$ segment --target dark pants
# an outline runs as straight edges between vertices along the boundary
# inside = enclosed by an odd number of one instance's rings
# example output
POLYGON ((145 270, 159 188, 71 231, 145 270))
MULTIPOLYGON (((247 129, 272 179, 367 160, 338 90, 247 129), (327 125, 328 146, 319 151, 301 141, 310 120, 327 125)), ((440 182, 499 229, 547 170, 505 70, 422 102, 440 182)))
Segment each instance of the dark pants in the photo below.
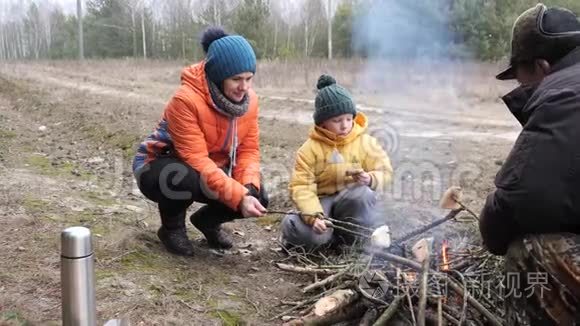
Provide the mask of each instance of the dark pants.
MULTIPOLYGON (((147 198, 158 204, 162 225, 168 229, 185 228, 186 209, 194 202, 199 202, 207 204, 201 208, 195 213, 198 226, 209 227, 216 227, 223 223, 244 217, 239 212, 235 211, 219 201, 212 199, 210 194, 201 183, 200 174, 181 160, 171 157, 164 157, 155 160, 147 164, 136 173, 136 178, 139 189, 147 198)), ((262 205, 268 207, 268 197, 262 185, 259 192, 251 188, 249 194, 259 199, 262 205)))

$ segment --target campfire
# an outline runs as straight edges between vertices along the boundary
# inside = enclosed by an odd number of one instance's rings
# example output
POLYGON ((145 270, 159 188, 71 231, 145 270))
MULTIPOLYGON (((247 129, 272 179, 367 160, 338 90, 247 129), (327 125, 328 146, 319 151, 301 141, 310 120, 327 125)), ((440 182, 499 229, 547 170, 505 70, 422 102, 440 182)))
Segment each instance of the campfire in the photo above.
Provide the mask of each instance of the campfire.
MULTIPOLYGON (((455 217, 467 209, 461 202, 461 190, 453 187, 444 196, 441 207, 452 210, 446 216, 432 223, 393 240, 375 242, 376 233, 357 231, 366 237, 365 242, 370 244, 350 253, 333 259, 322 255, 316 256, 297 251, 288 252, 288 259, 276 265, 283 271, 310 275, 314 281, 302 289, 305 299, 297 302, 282 302, 291 307, 271 319, 276 320, 282 319, 287 326, 300 325, 331 325, 345 321, 355 322, 359 325, 387 325, 396 321, 417 325, 463 324, 468 321, 475 325, 502 325, 502 299, 496 287, 501 284, 500 273, 493 272, 501 267, 501 258, 493 256, 478 246, 456 243, 449 239, 436 240, 432 238, 415 239, 421 234, 455 217)), ((381 230, 381 238, 385 236, 385 232, 381 230)), ((385 230, 389 227, 381 226, 385 230)))
POLYGON ((450 269, 449 265, 448 252, 448 244, 447 240, 443 240, 441 248, 441 256, 442 260, 441 271, 449 271, 450 269))

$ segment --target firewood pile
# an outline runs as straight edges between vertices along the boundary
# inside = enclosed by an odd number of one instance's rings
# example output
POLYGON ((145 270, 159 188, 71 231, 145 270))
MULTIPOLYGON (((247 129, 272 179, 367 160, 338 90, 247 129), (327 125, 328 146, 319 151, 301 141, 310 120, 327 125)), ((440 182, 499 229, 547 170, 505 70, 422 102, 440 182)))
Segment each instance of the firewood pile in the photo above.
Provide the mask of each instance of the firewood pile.
MULTIPOLYGON (((340 255, 326 255, 321 252, 309 254, 298 248, 287 251, 287 258, 277 263, 277 267, 283 271, 307 275, 312 281, 302 288, 303 299, 297 301, 282 301, 286 309, 271 320, 282 320, 286 326, 309 325, 503 325, 502 272, 503 258, 491 255, 484 249, 475 245, 464 244, 460 246, 446 240, 436 241, 432 238, 416 239, 421 232, 414 231, 382 247, 372 243, 370 234, 360 242, 350 247, 347 252, 340 255)), ((450 215, 455 216, 460 211, 465 211, 465 207, 452 206, 450 215)), ((458 189, 450 193, 455 200, 459 202, 458 189)), ((429 227, 420 229, 426 231, 429 227)))

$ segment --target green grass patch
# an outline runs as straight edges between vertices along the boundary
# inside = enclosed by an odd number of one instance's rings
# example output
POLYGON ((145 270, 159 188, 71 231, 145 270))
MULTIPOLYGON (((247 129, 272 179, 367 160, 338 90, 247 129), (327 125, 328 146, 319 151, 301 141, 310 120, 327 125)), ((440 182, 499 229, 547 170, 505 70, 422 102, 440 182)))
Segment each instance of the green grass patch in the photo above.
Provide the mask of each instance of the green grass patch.
POLYGON ((83 170, 76 164, 72 162, 68 161, 58 164, 53 164, 49 158, 45 156, 36 154, 30 154, 24 161, 37 172, 43 175, 50 176, 71 176, 73 171, 77 171, 77 176, 85 180, 90 179, 90 174, 83 170))
POLYGON ((240 326, 247 325, 247 323, 243 320, 239 314, 230 311, 224 310, 216 310, 212 312, 213 316, 220 319, 222 321, 222 325, 227 326, 240 326))
POLYGON ((6 311, 0 313, 0 325, 13 325, 24 326, 33 325, 25 319, 19 312, 13 311, 6 311))
POLYGON ((0 141, 7 139, 11 139, 16 137, 17 135, 15 132, 7 130, 0 130, 0 141))
POLYGON ((28 214, 33 215, 44 213, 49 210, 50 210, 51 202, 29 196, 27 196, 22 200, 21 204, 28 214))
POLYGON ((142 250, 135 250, 131 253, 121 258, 120 261, 123 266, 132 270, 136 272, 141 271, 145 272, 150 271, 165 271, 168 266, 167 262, 158 254, 141 249, 142 250))
POLYGON ((112 198, 109 196, 98 193, 97 192, 87 191, 88 192, 83 192, 81 198, 82 198, 95 204, 101 206, 111 206, 116 204, 116 200, 112 198))
POLYGON ((261 226, 270 226, 275 225, 281 222, 282 218, 280 215, 266 215, 257 219, 257 224, 261 226))

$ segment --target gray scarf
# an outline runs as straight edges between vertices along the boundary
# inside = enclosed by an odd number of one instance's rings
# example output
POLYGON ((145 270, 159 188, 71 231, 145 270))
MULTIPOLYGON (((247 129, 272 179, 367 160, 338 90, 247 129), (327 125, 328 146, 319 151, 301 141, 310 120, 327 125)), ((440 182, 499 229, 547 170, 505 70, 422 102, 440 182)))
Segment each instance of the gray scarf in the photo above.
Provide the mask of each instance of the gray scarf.
POLYGON ((237 104, 229 100, 222 92, 217 85, 208 79, 207 81, 212 99, 214 103, 214 109, 220 113, 228 117, 232 120, 231 145, 229 152, 229 167, 226 172, 227 176, 231 177, 237 162, 237 149, 238 145, 237 124, 237 118, 243 116, 248 111, 249 105, 249 97, 246 93, 241 103, 237 104))
POLYGON ((228 99, 222 92, 217 85, 208 79, 207 81, 212 99, 214 103, 214 107, 217 111, 226 116, 232 118, 240 117, 244 115, 247 111, 249 106, 249 96, 246 94, 240 103, 235 103, 228 99))

